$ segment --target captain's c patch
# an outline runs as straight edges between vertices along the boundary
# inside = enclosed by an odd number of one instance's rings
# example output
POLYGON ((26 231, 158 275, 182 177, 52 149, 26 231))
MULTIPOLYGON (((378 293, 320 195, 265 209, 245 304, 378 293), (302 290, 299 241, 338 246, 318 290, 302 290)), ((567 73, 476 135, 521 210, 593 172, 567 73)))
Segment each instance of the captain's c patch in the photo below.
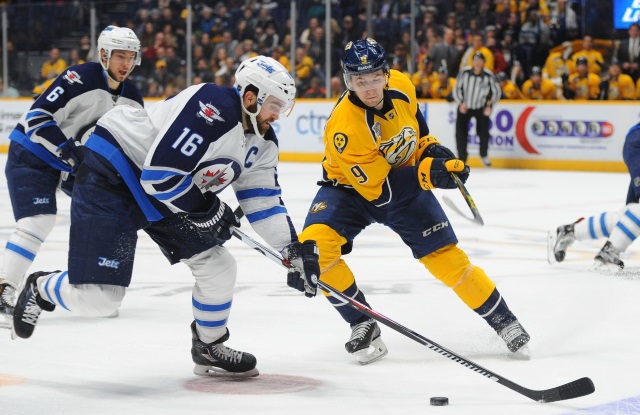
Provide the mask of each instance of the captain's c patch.
POLYGON ((335 133, 333 141, 334 141, 334 145, 339 153, 342 153, 347 145, 348 139, 346 135, 342 133, 335 133))

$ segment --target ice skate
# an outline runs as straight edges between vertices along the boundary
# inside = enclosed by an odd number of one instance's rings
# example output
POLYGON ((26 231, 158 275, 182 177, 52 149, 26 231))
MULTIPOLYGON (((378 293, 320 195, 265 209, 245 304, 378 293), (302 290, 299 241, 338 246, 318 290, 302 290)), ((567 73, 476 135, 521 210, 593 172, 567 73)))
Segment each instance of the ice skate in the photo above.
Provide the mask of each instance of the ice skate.
POLYGON ((51 312, 55 309, 55 305, 43 299, 39 294, 36 281, 39 277, 51 274, 57 271, 51 272, 37 272, 30 275, 27 278, 17 300, 13 317, 13 321, 12 338, 28 338, 32 335, 42 310, 51 312))
POLYGON ((191 350, 192 358, 195 364, 194 371, 195 375, 212 376, 249 377, 258 376, 259 372, 256 368, 256 359, 252 354, 235 350, 225 346, 223 343, 230 338, 228 329, 224 336, 212 343, 205 343, 198 339, 195 320, 191 325, 192 339, 192 348, 191 350))
POLYGON ((345 345, 345 349, 351 354, 355 356, 358 362, 363 365, 371 363, 380 359, 385 356, 388 352, 387 348, 381 338, 381 332, 377 324, 372 318, 361 323, 352 326, 352 332, 351 337, 345 345), (371 345, 373 350, 369 351, 371 345))
POLYGON ((483 156, 485 157, 481 157, 481 160, 484 166, 488 168, 490 168, 492 165, 491 161, 488 156, 483 156))
POLYGON ((514 353, 514 357, 525 359, 530 359, 530 352, 527 345, 530 339, 529 335, 518 321, 516 320, 503 328, 499 333, 500 337, 504 340, 509 350, 514 353))
POLYGON ((548 262, 551 264, 563 261, 566 255, 567 248, 576 240, 574 230, 574 226, 578 221, 571 224, 559 226, 554 233, 552 230, 548 235, 548 262))
POLYGON ((613 273, 618 272, 624 269, 624 262, 620 258, 620 251, 613 246, 608 240, 603 247, 598 253, 595 257, 594 262, 594 269, 602 272, 613 273))
POLYGON ((0 327, 3 328, 11 329, 12 325, 13 316, 15 303, 15 287, 7 282, 2 282, 4 283, 0 283, 0 327))

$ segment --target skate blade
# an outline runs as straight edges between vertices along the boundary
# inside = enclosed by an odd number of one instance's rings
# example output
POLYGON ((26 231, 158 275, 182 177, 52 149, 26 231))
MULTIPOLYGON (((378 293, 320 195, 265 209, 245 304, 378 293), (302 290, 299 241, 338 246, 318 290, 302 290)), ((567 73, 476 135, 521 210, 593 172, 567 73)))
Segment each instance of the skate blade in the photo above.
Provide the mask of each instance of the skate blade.
POLYGON ((527 343, 521 347, 515 352, 513 352, 509 355, 516 360, 530 360, 531 358, 531 353, 527 343))
POLYGON ((194 370, 194 374, 201 376, 205 376, 223 378, 239 378, 254 377, 259 375, 259 372, 257 368, 255 368, 245 372, 229 372, 222 369, 210 366, 199 365, 195 365, 194 370))
POLYGON ((369 347, 352 353, 356 358, 358 362, 362 365, 370 364, 382 358, 388 353, 388 349, 379 336, 378 338, 374 339, 369 347), (374 349, 371 351, 369 350, 374 349))
POLYGON ((614 276, 621 274, 624 270, 624 268, 620 268, 618 265, 608 263, 606 264, 599 261, 594 261, 594 263, 590 269, 591 271, 605 275, 609 275, 614 276))
POLYGON ((547 247, 547 255, 548 263, 551 264, 556 264, 557 262, 556 258, 555 257, 554 249, 557 238, 557 232, 555 231, 550 231, 548 232, 547 247))
POLYGON ((117 318, 119 315, 119 311, 116 309, 113 313, 107 316, 104 316, 104 318, 117 318))
POLYGON ((4 320, 0 318, 0 327, 1 329, 5 329, 12 330, 13 328, 12 322, 8 321, 9 320, 4 320))

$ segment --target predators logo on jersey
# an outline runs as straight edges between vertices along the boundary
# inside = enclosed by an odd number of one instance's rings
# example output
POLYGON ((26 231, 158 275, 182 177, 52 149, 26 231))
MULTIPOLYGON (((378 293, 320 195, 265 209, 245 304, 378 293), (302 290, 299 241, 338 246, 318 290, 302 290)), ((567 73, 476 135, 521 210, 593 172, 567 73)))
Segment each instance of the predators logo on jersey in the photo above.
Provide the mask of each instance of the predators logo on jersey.
POLYGON ((347 145, 348 139, 346 135, 342 133, 336 133, 334 136, 334 144, 336 148, 336 150, 340 153, 342 153, 347 145))
POLYGON ((309 211, 309 213, 313 214, 326 209, 327 207, 326 201, 325 203, 324 201, 322 202, 314 203, 311 207, 309 211))
POLYGON ((414 129, 410 127, 404 127, 400 133, 389 140, 389 141, 381 143, 379 149, 391 166, 399 166, 405 163, 414 153, 417 144, 416 133, 414 129))

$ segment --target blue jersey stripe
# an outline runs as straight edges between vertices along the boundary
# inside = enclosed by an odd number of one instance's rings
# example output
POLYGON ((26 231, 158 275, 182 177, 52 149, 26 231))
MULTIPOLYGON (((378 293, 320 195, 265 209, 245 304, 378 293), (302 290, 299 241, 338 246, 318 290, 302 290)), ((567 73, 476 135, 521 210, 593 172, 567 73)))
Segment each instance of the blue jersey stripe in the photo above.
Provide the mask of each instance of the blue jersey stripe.
POLYGON ((277 206, 264 210, 259 211, 245 215, 250 223, 265 219, 274 215, 279 214, 287 214, 286 208, 282 206, 277 206))
POLYGON ((21 145, 50 166, 60 171, 71 172, 72 168, 53 155, 43 146, 41 144, 30 141, 28 137, 23 133, 16 129, 14 129, 10 134, 9 139, 16 142, 21 145))
POLYGON ((256 188, 254 189, 250 189, 238 191, 236 194, 237 200, 244 200, 257 197, 262 197, 281 196, 281 189, 256 188))
POLYGON ((197 319, 195 319, 196 323, 201 326, 206 327, 220 327, 226 325, 227 319, 220 320, 214 321, 208 321, 197 319))
POLYGON ((619 222, 616 226, 620 229, 621 229, 624 234, 632 241, 636 239, 636 237, 624 224, 620 223, 619 222))
POLYGON ((638 226, 640 227, 640 219, 638 218, 629 211, 628 210, 625 212, 625 216, 626 216, 633 222, 638 226))
POLYGON ((592 217, 590 217, 588 221, 588 227, 590 235, 592 239, 598 239, 596 236, 594 226, 594 218, 592 217))
POLYGON ((607 230, 605 218, 606 213, 602 213, 600 217, 600 225, 602 229, 602 231, 605 237, 609 237, 609 233, 607 230))
POLYGON ((134 198, 149 221, 153 222, 162 219, 163 215, 156 209, 148 198, 140 183, 140 181, 122 153, 115 147, 102 137, 94 133, 88 139, 85 146, 99 154, 111 163, 122 177, 129 188, 134 198))
POLYGON ((187 175, 181 184, 173 190, 165 192, 160 192, 151 195, 159 200, 166 200, 171 199, 180 194, 185 192, 192 184, 192 177, 189 175, 187 175))
POLYGON ((66 305, 64 303, 61 297, 60 288, 63 281, 68 275, 68 271, 63 271, 59 276, 56 282, 54 290, 58 304, 60 305, 67 310, 70 311, 66 305))

